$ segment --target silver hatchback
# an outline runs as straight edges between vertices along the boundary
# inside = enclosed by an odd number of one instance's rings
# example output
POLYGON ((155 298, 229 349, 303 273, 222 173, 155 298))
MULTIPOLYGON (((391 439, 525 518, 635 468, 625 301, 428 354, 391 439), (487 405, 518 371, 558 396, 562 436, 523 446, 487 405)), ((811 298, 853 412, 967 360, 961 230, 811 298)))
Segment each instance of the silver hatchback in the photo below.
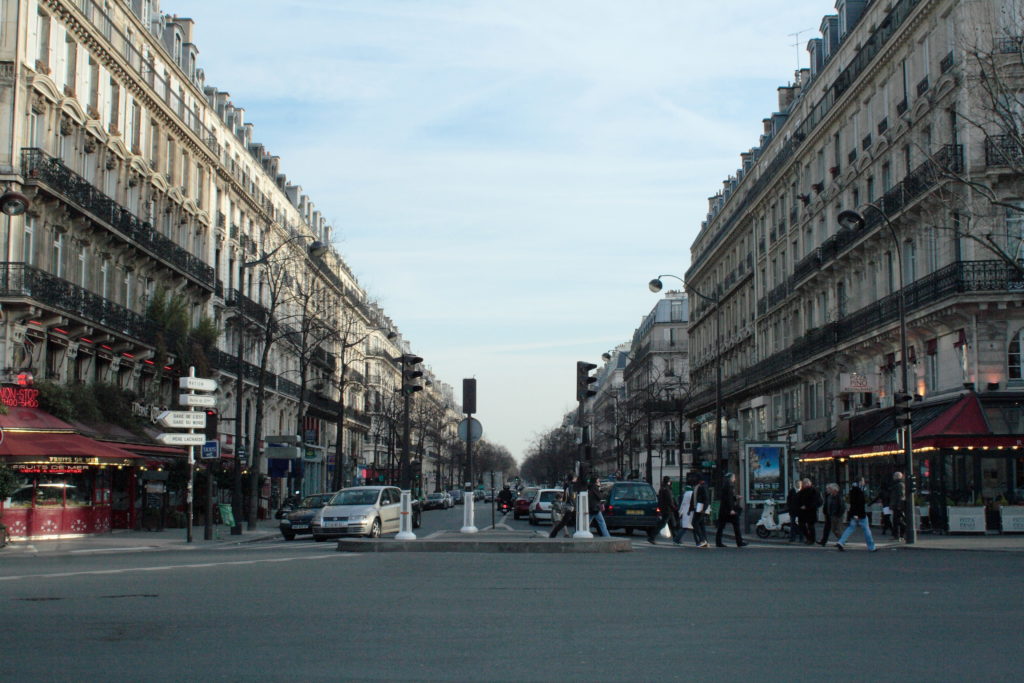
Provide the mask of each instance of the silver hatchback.
POLYGON ((312 522, 312 532, 314 540, 320 542, 330 537, 343 536, 365 536, 374 538, 386 533, 394 533, 400 531, 400 515, 401 491, 397 487, 385 486, 360 486, 342 489, 317 513, 312 522))

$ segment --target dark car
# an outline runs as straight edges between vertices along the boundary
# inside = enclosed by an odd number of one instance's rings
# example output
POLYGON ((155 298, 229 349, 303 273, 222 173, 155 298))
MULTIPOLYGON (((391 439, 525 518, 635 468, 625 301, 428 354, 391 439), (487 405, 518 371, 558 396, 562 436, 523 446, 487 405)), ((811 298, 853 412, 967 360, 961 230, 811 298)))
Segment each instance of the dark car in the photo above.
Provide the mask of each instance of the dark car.
POLYGON ((334 493, 317 493, 305 497, 296 505, 292 511, 285 514, 281 519, 279 527, 285 540, 292 541, 297 535, 306 534, 312 534, 311 520, 318 510, 324 506, 332 497, 334 493))
POLYGON ((608 490, 605 501, 606 505, 603 514, 608 530, 623 529, 630 535, 634 529, 646 529, 658 526, 660 522, 660 511, 656 492, 650 484, 642 481, 614 482, 608 490))
POLYGON ((427 495, 422 504, 422 509, 426 510, 433 509, 445 509, 449 507, 448 502, 449 499, 446 493, 442 492, 434 492, 427 495))

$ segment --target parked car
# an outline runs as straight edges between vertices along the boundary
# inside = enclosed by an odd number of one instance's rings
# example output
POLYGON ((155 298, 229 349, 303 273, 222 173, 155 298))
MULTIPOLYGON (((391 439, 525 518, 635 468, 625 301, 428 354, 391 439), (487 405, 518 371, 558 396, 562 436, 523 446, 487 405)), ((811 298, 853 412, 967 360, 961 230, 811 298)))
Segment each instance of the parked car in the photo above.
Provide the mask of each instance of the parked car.
POLYGON ((554 488, 547 488, 543 489, 539 489, 529 506, 528 516, 530 525, 537 525, 543 520, 551 522, 552 518, 552 504, 558 495, 562 493, 562 489, 554 488))
POLYGON ((539 489, 536 487, 527 487, 522 490, 514 502, 513 511, 513 515, 516 520, 529 515, 529 507, 534 497, 539 489))
POLYGON ((449 495, 452 497, 453 504, 463 504, 464 492, 460 489, 454 489, 449 492, 449 495))
POLYGON ((436 492, 427 494, 423 504, 423 510, 436 509, 446 509, 451 506, 449 505, 450 497, 444 492, 436 492))
MULTIPOLYGON (((357 535, 375 538, 387 533, 400 531, 400 514, 401 492, 397 487, 385 486, 359 486, 343 489, 335 494, 315 515, 312 522, 313 539, 319 543, 330 537, 357 535)), ((421 508, 418 500, 414 500, 412 507, 412 526, 417 529, 420 525, 421 508)))
POLYGON ((485 489, 484 496, 484 502, 489 503, 493 502, 495 498, 495 493, 494 489, 485 489))
POLYGON ((311 494, 301 499, 293 508, 291 512, 287 512, 281 519, 279 526, 282 535, 286 541, 291 541, 298 535, 312 534, 312 519, 321 508, 334 496, 334 492, 311 494))
POLYGON ((484 489, 475 489, 473 493, 473 498, 475 502, 480 502, 484 500, 484 489))
POLYGON ((631 534, 635 529, 646 529, 657 526, 660 522, 660 511, 655 490, 649 483, 638 481, 617 481, 610 486, 605 499, 604 519, 609 530, 624 529, 627 534, 631 534))

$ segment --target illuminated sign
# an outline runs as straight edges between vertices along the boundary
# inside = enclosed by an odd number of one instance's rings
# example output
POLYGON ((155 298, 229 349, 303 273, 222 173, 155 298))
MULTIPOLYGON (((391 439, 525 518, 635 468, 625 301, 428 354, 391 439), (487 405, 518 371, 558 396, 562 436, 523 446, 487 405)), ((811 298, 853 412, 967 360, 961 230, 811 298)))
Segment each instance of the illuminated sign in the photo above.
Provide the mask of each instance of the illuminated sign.
POLYGON ((17 471, 24 474, 80 474, 85 472, 85 467, 80 467, 57 465, 13 465, 13 468, 17 471))
POLYGON ((0 402, 7 406, 16 407, 26 407, 39 408, 38 400, 39 390, 32 388, 22 387, 4 386, 0 388, 0 402))

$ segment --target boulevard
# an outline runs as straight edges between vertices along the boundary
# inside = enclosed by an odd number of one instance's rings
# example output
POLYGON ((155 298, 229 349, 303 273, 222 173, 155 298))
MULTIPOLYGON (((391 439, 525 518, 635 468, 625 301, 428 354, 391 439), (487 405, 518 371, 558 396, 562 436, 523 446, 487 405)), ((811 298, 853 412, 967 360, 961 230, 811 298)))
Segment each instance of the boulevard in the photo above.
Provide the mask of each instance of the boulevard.
MULTIPOLYGON (((1016 680, 1019 676, 1019 616, 1022 606, 1021 554, 890 549, 871 554, 854 544, 849 552, 763 544, 707 550, 647 543, 637 535, 631 553, 592 555, 425 553, 338 553, 333 543, 276 539, 241 545, 192 547, 187 550, 24 556, 0 562, 0 596, 7 625, 2 679, 25 681, 81 679, 146 680, 720 680, 739 677, 790 681, 795 675, 847 680, 1016 680)), ((426 513, 418 536, 461 525, 462 507, 426 513)), ((490 510, 478 504, 477 526, 489 525, 490 510)), ((525 530, 529 524, 509 518, 508 527, 525 530)))

